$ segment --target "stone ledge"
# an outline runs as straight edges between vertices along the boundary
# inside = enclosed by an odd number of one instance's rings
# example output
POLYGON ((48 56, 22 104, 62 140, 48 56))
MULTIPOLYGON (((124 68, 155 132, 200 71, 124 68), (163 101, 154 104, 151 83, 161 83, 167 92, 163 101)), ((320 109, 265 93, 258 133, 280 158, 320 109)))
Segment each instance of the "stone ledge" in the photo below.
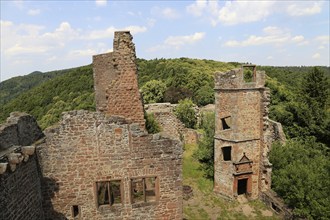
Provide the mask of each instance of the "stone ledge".
POLYGON ((9 167, 11 172, 15 172, 17 165, 21 164, 23 161, 27 162, 30 156, 32 156, 35 152, 35 146, 14 146, 12 147, 11 147, 5 151, 1 152, 0 159, 0 175, 5 174, 9 167))

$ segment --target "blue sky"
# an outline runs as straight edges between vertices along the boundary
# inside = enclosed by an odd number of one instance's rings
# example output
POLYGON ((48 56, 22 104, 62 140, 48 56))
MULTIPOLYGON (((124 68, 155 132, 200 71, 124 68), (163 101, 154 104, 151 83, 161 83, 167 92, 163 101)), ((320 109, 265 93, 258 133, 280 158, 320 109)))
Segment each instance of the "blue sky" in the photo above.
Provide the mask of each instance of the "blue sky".
POLYGON ((130 30, 133 35, 136 46, 137 57, 147 59, 184 57, 225 61, 250 62, 258 65, 293 66, 330 65, 329 56, 330 52, 329 45, 329 1, 207 1, 105 1, 101 0, 93 1, 1 1, 1 81, 20 75, 24 75, 37 70, 42 72, 91 64, 93 55, 112 51, 113 32, 117 30, 130 30))

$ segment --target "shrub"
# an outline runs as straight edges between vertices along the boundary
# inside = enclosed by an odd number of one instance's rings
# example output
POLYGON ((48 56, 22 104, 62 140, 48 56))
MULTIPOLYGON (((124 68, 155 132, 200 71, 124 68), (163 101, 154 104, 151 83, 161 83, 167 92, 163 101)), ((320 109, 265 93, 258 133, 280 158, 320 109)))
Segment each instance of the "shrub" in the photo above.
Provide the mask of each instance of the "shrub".
POLYGON ((161 131, 161 129, 158 122, 156 121, 153 113, 149 114, 145 114, 146 124, 146 128, 148 132, 148 133, 153 134, 157 133, 161 131))
POLYGON ((185 100, 180 100, 175 110, 175 113, 179 120, 188 128, 195 128, 197 123, 197 119, 194 108, 194 104, 191 99, 183 99, 185 100))

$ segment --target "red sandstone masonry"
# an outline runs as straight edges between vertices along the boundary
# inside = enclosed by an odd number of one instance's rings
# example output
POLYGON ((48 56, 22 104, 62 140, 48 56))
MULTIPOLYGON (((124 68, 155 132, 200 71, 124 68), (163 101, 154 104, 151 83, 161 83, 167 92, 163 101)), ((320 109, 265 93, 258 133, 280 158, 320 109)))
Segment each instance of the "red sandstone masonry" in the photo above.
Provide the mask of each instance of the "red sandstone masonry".
POLYGON ((139 123, 142 129, 145 126, 144 113, 141 96, 139 92, 137 78, 137 71, 135 51, 135 47, 132 41, 131 33, 123 31, 125 32, 115 32, 113 48, 113 52, 110 53, 93 56, 93 61, 94 81, 96 105, 97 110, 105 113, 109 115, 118 115, 130 119, 135 123, 139 123))
POLYGON ((68 219, 72 219, 71 207, 79 204, 81 212, 81 219, 182 219, 182 147, 179 141, 162 138, 158 135, 149 135, 139 128, 139 124, 129 124, 123 118, 113 117, 108 117, 99 112, 74 111, 63 114, 63 119, 57 127, 46 130, 47 139, 45 144, 39 146, 39 153, 42 159, 42 172, 45 178, 51 180, 52 184, 57 186, 57 191, 50 187, 44 186, 43 191, 46 199, 45 214, 47 219, 51 219, 59 213, 68 219), (138 204, 131 203, 130 178, 154 176, 159 179, 159 200, 155 202, 138 204), (123 204, 111 207, 97 207, 94 186, 97 181, 120 179, 123 185, 123 204))
POLYGON ((269 98, 265 95, 268 90, 264 87, 265 77, 264 72, 256 72, 254 68, 255 77, 253 82, 244 82, 243 77, 243 69, 237 69, 224 73, 219 73, 216 77, 216 86, 215 103, 216 119, 215 134, 214 191, 226 197, 235 198, 238 192, 238 181, 242 179, 247 179, 246 193, 249 198, 254 199, 258 198, 261 192, 270 188, 271 165, 268 161, 268 155, 269 149, 265 141, 268 129, 268 110, 269 98), (238 170, 240 160, 245 156, 249 159, 251 166, 251 170, 246 171, 238 170), (230 129, 226 130, 222 130, 222 118, 231 116, 231 122, 230 129), (224 158, 222 148, 231 146, 231 159, 225 162, 224 158))

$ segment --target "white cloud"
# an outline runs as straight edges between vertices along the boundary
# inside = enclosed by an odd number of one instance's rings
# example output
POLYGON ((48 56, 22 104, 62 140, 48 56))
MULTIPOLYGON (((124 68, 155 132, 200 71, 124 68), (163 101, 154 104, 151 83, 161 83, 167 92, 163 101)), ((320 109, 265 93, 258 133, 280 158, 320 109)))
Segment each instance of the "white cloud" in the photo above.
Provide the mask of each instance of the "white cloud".
POLYGON ((275 2, 269 1, 236 1, 234 2, 226 2, 225 6, 220 9, 218 13, 218 15, 219 21, 226 25, 233 25, 241 23, 247 23, 252 22, 259 21, 265 18, 272 13, 272 7, 274 3, 275 2))
POLYGON ((269 56, 265 59, 269 60, 273 60, 273 56, 269 56))
POLYGON ((165 44, 168 45, 178 47, 182 46, 186 44, 192 44, 204 38, 205 34, 206 33, 201 32, 197 32, 191 35, 179 36, 170 36, 165 40, 165 44))
POLYGON ((143 26, 128 26, 124 28, 116 28, 112 26, 111 26, 106 29, 100 30, 96 30, 92 31, 85 36, 84 39, 93 40, 101 39, 106 38, 112 38, 115 31, 123 30, 127 30, 131 32, 133 34, 141 33, 147 31, 147 28, 143 26))
POLYGON ((103 7, 107 5, 107 0, 95 0, 95 4, 100 7, 103 7))
POLYGON ((179 18, 180 16, 179 14, 175 9, 167 7, 166 8, 154 7, 151 10, 151 14, 155 16, 157 16, 167 19, 173 20, 179 18))
POLYGON ((186 8, 187 12, 192 14, 195 16, 200 16, 205 15, 210 22, 214 26, 218 24, 219 22, 225 25, 233 25, 241 23, 246 23, 258 21, 264 19, 272 13, 274 2, 272 1, 226 1, 224 6, 222 7, 219 6, 218 1, 206 0, 202 1, 197 1, 186 8))
POLYGON ((191 35, 177 36, 170 36, 166 38, 163 44, 157 45, 148 49, 147 51, 149 52, 153 52, 161 50, 164 50, 172 48, 178 49, 188 44, 193 44, 201 40, 205 37, 205 33, 203 32, 197 32, 191 35))
POLYGON ((287 42, 291 39, 290 34, 287 30, 283 30, 277 27, 270 26, 265 28, 264 27, 263 32, 266 33, 262 36, 250 35, 246 40, 240 41, 234 40, 230 40, 224 43, 224 46, 231 47, 239 47, 254 46, 266 44, 282 44, 287 42))
POLYGON ((306 45, 309 44, 309 41, 305 40, 304 36, 300 35, 294 37, 290 40, 300 46, 306 45))
POLYGON ((318 59, 322 56, 318 53, 315 53, 312 57, 314 59, 318 59))
POLYGON ((86 56, 90 57, 96 54, 98 54, 98 52, 96 50, 92 49, 88 49, 84 50, 73 50, 68 53, 68 55, 69 57, 74 56, 74 57, 83 56, 83 57, 86 56))
POLYGON ((31 9, 28 11, 28 15, 35 16, 41 13, 41 10, 39 9, 31 9))
POLYGON ((290 16, 307 16, 317 14, 321 12, 321 10, 322 2, 317 2, 306 1, 297 3, 290 4, 288 5, 286 11, 290 16))
POLYGON ((202 16, 203 12, 207 7, 207 0, 196 0, 195 3, 192 4, 188 6, 187 7, 186 9, 188 13, 190 13, 196 16, 202 16))
POLYGON ((330 36, 328 35, 324 35, 322 36, 318 36, 315 38, 315 42, 316 41, 323 45, 326 45, 330 43, 330 36))
POLYGON ((296 43, 302 42, 304 39, 305 38, 301 35, 297 36, 296 36, 292 38, 292 41, 296 43))
POLYGON ((290 16, 307 16, 316 14, 321 12, 322 8, 323 2, 317 1, 251 1, 230 1, 206 0, 197 0, 191 4, 186 7, 186 11, 191 14, 197 17, 201 17, 209 21, 212 26, 215 26, 219 23, 226 25, 235 25, 245 23, 255 22, 264 20, 271 15, 276 13, 279 14, 287 14, 290 16))
POLYGON ((41 26, 34 25, 28 24, 15 24, 9 21, 1 21, 1 28, 2 32, 1 37, 1 41, 3 44, 1 48, 1 52, 8 57, 8 59, 28 54, 40 54, 47 53, 52 51, 57 50, 66 46, 69 41, 80 39, 80 32, 72 28, 68 22, 62 22, 55 30, 51 31, 45 32, 45 27, 41 26))
POLYGON ((162 13, 162 15, 166 18, 171 19, 175 19, 179 17, 179 15, 177 11, 171 8, 165 8, 161 11, 162 13))

